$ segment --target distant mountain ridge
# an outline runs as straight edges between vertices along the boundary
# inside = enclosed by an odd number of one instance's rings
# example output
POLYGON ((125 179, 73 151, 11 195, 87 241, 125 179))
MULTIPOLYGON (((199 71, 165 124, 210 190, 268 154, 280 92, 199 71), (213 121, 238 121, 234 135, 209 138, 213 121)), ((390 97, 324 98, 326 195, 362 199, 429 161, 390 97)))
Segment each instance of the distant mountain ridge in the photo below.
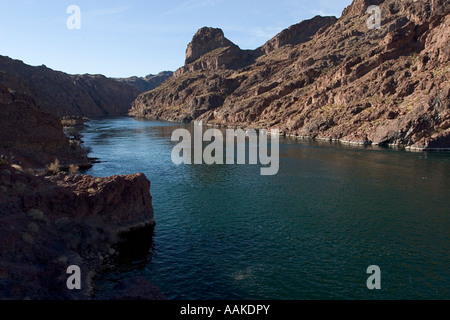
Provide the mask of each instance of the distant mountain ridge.
POLYGON ((151 74, 144 77, 137 77, 137 76, 125 78, 113 78, 120 82, 127 83, 133 85, 139 89, 140 91, 145 92, 152 90, 159 86, 174 74, 172 71, 164 71, 155 75, 151 74))
POLYGON ((155 88, 172 75, 169 71, 158 75, 141 78, 116 79, 108 78, 102 75, 71 75, 50 69, 43 65, 36 67, 28 65, 19 60, 14 60, 8 57, 0 56, 0 83, 10 89, 30 95, 42 110, 59 116, 83 116, 90 117, 107 115, 111 116, 126 115, 134 99, 141 93, 155 88))
POLYGON ((135 117, 187 122, 198 120, 214 125, 249 128, 278 128, 284 134, 294 137, 333 140, 359 144, 395 145, 417 150, 430 149, 450 149, 450 2, 446 0, 419 1, 383 0, 355 0, 343 13, 340 19, 332 17, 316 17, 286 29, 256 50, 243 50, 226 40, 221 29, 203 28, 193 37, 186 53, 186 64, 176 71, 173 77, 156 89, 140 95, 134 102, 129 114, 135 117), (370 16, 367 12, 369 5, 378 5, 382 13, 380 29, 369 30, 367 22, 370 16))

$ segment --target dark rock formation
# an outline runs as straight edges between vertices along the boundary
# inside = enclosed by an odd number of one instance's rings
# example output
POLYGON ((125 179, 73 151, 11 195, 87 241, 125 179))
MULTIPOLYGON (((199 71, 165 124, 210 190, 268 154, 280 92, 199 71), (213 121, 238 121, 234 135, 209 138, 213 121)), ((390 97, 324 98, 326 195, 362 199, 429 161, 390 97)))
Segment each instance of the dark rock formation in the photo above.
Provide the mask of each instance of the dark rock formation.
MULTIPOLYGON (((92 279, 104 266, 104 262, 116 253, 112 245, 121 242, 121 234, 143 227, 154 226, 152 202, 150 191, 150 183, 143 174, 102 178, 70 175, 62 173, 49 177, 35 176, 6 164, 0 164, 0 233, 2 237, 0 244, 0 299, 35 299, 39 300, 56 299, 91 299, 94 293, 92 279), (69 276, 66 271, 71 264, 81 267, 82 290, 67 290, 66 281, 69 276)), ((145 299, 156 299, 163 298, 158 289, 148 283, 142 282, 138 294, 145 299)), ((126 291, 128 296, 133 293, 126 291)))
POLYGON ((382 0, 355 0, 344 12, 340 19, 316 17, 284 31, 255 51, 245 52, 232 45, 216 29, 202 29, 193 41, 203 43, 189 46, 201 49, 188 49, 187 64, 175 72, 175 76, 156 89, 141 95, 135 100, 129 114, 138 117, 179 121, 202 120, 211 124, 227 126, 278 128, 284 135, 341 141, 360 144, 396 145, 418 150, 449 148, 450 124, 450 89, 449 80, 450 48, 448 37, 450 33, 450 5, 448 0, 420 1, 382 0), (382 13, 381 29, 370 30, 366 23, 370 15, 366 13, 369 5, 379 5, 382 13))
POLYGON ((15 162, 27 167, 42 168, 58 160, 61 167, 68 167, 70 164, 84 167, 90 166, 90 162, 80 146, 76 144, 70 144, 69 140, 63 132, 63 128, 59 119, 52 114, 40 111, 34 100, 30 97, 24 94, 11 91, 0 84, 0 153, 9 159, 13 158, 15 162))
MULTIPOLYGON (((121 283, 117 292, 102 292, 100 297, 94 297, 93 277, 113 263, 119 253, 115 248, 137 230, 145 230, 147 239, 151 241, 154 224, 152 201, 150 193, 150 183, 143 174, 98 178, 56 172, 65 167, 92 165, 78 144, 71 144, 63 132, 62 122, 55 115, 41 111, 33 98, 25 94, 12 91, 0 84, 0 236, 0 300, 7 299, 113 299, 128 298, 151 299, 165 299, 154 285, 141 279, 138 286, 135 281, 121 283), (67 268, 72 265, 80 266, 82 275, 82 290, 69 290, 66 285, 67 268)), ((86 120, 73 117, 63 119, 70 124, 86 120)))

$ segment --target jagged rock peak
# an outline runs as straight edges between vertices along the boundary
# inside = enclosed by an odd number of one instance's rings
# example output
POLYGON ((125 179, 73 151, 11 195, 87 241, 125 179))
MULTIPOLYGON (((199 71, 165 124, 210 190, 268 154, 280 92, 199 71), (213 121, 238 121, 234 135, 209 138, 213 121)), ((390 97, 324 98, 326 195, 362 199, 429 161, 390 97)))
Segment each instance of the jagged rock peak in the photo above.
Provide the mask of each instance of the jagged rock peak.
POLYGON ((186 53, 186 59, 185 63, 187 64, 191 63, 195 61, 203 55, 209 52, 222 47, 237 46, 229 40, 225 38, 223 31, 219 28, 203 27, 195 34, 191 42, 188 46, 186 53))

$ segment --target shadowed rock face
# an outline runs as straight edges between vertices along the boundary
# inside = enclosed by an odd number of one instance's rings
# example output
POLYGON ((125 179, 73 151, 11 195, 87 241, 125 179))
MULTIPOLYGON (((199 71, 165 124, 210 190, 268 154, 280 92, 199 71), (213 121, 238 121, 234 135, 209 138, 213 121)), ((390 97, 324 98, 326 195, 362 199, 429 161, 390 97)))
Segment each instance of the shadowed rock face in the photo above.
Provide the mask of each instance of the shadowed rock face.
POLYGON ((57 159, 61 165, 82 164, 89 161, 78 149, 72 147, 63 132, 62 124, 56 116, 39 110, 34 100, 27 95, 9 90, 0 84, 0 236, 0 299, 71 299, 110 298, 163 299, 164 297, 154 285, 141 279, 121 283, 116 291, 102 293, 100 297, 94 297, 92 278, 116 258, 115 244, 122 242, 122 235, 132 234, 137 230, 146 230, 145 238, 151 241, 154 223, 150 183, 143 174, 99 178, 61 173, 48 177, 38 176, 29 168, 40 169, 57 159), (82 274, 82 290, 68 290, 66 283, 68 276, 65 271, 72 265, 80 266, 82 274))
MULTIPOLYGON (((115 255, 113 245, 119 242, 122 234, 138 228, 154 226, 152 202, 150 191, 150 183, 143 174, 102 178, 70 175, 62 173, 51 177, 34 176, 3 163, 0 167, 0 231, 2 238, 0 245, 0 299, 87 299, 93 297, 92 277, 104 268, 106 259, 115 255), (68 290, 66 284, 67 276, 66 271, 69 265, 77 265, 81 268, 82 290, 68 290)), ((142 282, 134 296, 139 294, 140 298, 153 299, 163 298, 158 289, 149 283, 142 282)), ((133 292, 133 285, 126 290, 127 296, 133 292)), ((121 292, 112 292, 115 297, 121 292)), ((103 297, 108 298, 104 292, 103 297)))
POLYGON ((285 134, 300 137, 345 141, 363 144, 398 145, 414 149, 449 148, 450 124, 450 87, 449 83, 450 49, 448 38, 450 31, 450 5, 448 0, 418 1, 384 0, 355 0, 343 13, 340 19, 317 17, 285 30, 261 47, 251 52, 238 49, 234 46, 216 48, 219 41, 214 41, 213 50, 201 55, 175 72, 175 76, 156 89, 141 95, 136 99, 129 114, 138 117, 188 122, 196 120, 223 126, 278 128, 285 134), (382 13, 382 28, 369 31, 367 8, 371 5, 379 5, 382 13), (240 60, 241 65, 232 64, 240 60))
POLYGON ((89 117, 107 115, 126 115, 131 103, 142 91, 132 84, 111 79, 101 75, 69 75, 65 73, 52 70, 44 66, 34 67, 25 64, 21 61, 11 59, 7 57, 0 56, 0 83, 15 91, 22 92, 32 97, 43 111, 59 116, 84 116, 89 117))
POLYGON ((70 144, 68 139, 63 132, 63 128, 58 118, 52 114, 46 113, 39 110, 34 100, 30 97, 24 94, 10 91, 5 87, 0 84, 0 153, 8 158, 12 156, 23 165, 27 167, 42 168, 58 159, 61 166, 67 166, 71 164, 82 166, 89 166, 90 162, 79 146, 70 144))

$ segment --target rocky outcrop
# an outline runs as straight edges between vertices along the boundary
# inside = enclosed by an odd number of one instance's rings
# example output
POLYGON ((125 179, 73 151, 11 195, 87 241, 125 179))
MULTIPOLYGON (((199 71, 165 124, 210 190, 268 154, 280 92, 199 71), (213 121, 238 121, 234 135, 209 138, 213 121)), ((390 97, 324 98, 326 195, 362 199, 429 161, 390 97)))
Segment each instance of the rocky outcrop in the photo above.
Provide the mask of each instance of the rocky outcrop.
POLYGON ((225 38, 223 31, 221 29, 215 28, 204 27, 197 32, 194 36, 191 43, 187 46, 185 64, 189 64, 195 61, 205 54, 219 48, 228 47, 238 47, 229 40, 225 38))
POLYGON ((32 97, 43 111, 60 116, 84 116, 89 117, 107 115, 126 115, 132 101, 143 91, 134 85, 124 82, 114 80, 101 75, 71 75, 50 69, 45 66, 35 67, 27 65, 20 61, 0 56, 0 83, 12 90, 24 93, 32 97))
POLYGON ((260 50, 242 50, 236 45, 224 37, 224 33, 221 29, 205 27, 197 32, 194 36, 191 43, 189 43, 186 53, 186 61, 185 65, 174 73, 174 78, 179 78, 186 74, 194 73, 200 71, 221 71, 229 69, 235 70, 243 67, 252 64, 260 54, 260 50))
POLYGON ((62 125, 59 119, 52 114, 40 111, 34 100, 27 95, 9 90, 0 84, 0 154, 14 162, 27 167, 38 168, 43 168, 53 162, 58 161, 61 167, 68 167, 72 165, 87 167, 91 165, 89 160, 79 144, 71 144, 63 131, 62 125))
POLYGON ((341 19, 325 18, 314 18, 300 28, 294 26, 282 32, 258 50, 254 57, 238 68, 224 64, 217 66, 217 59, 237 59, 238 55, 231 46, 214 49, 181 68, 159 88, 139 96, 132 105, 130 116, 188 122, 199 119, 212 125, 267 128, 278 128, 284 134, 294 137, 334 140, 359 144, 397 145, 416 150, 449 148, 450 122, 449 70, 450 66, 448 34, 450 34, 450 5, 448 0, 419 1, 381 0, 355 0, 343 13, 341 19), (370 15, 366 13, 369 5, 379 5, 382 13, 381 29, 368 29, 367 21, 370 15))
MULTIPOLYGON (((138 228, 148 227, 147 240, 151 242, 152 230, 155 223, 150 192, 150 183, 143 174, 98 178, 60 173, 51 177, 35 176, 16 166, 0 164, 0 233, 2 237, 0 244, 0 299, 15 299, 52 300, 67 299, 74 300, 95 298, 92 278, 106 266, 106 262, 117 254, 114 245, 122 241, 122 235, 138 228), (70 265, 78 265, 81 269, 81 290, 69 290, 65 284, 69 276, 66 272, 70 265)), ((164 298, 155 286, 141 282, 139 293, 141 298, 150 299, 159 299, 164 298)), ((102 293, 102 298, 106 299, 110 297, 102 293)), ((130 288, 124 291, 129 296, 130 288)), ((115 291, 112 299, 118 295, 115 291)))

